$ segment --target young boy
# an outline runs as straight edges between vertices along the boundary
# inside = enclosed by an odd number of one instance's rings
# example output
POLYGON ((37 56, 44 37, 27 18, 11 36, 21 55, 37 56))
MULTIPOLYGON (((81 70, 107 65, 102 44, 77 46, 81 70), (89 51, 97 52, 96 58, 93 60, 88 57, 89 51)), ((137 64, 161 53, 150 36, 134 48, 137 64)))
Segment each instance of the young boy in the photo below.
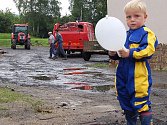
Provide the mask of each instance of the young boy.
POLYGON ((116 73, 116 86, 118 97, 117 97, 119 101, 121 107, 124 111, 126 120, 127 120, 127 125, 136 125, 138 115, 139 117, 142 125, 151 125, 152 119, 151 103, 149 99, 152 84, 151 71, 150 67, 148 63, 148 59, 150 59, 154 53, 156 47, 158 43, 157 39, 154 33, 148 28, 144 25, 145 22, 147 18, 146 7, 145 3, 140 0, 132 0, 126 4, 124 8, 124 10, 126 17, 126 21, 129 28, 127 32, 127 38, 125 44, 125 48, 126 46, 127 50, 122 49, 118 51, 121 57, 119 57, 117 53, 112 51, 109 52, 110 58, 115 60, 119 60, 119 62, 116 73))

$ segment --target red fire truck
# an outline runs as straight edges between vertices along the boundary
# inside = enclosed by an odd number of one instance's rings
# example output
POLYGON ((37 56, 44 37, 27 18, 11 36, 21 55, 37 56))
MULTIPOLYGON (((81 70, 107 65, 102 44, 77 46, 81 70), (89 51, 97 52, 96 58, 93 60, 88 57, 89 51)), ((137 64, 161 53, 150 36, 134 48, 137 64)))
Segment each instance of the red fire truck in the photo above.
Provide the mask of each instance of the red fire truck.
POLYGON ((82 54, 84 45, 83 43, 86 41, 89 42, 89 41, 93 41, 95 37, 94 36, 94 28, 92 23, 86 22, 67 22, 69 23, 64 23, 66 24, 61 25, 58 23, 57 23, 54 25, 53 34, 55 37, 56 33, 55 33, 57 29, 58 29, 61 34, 63 38, 63 46, 65 51, 69 54, 72 52, 72 53, 77 52, 81 52, 82 54))

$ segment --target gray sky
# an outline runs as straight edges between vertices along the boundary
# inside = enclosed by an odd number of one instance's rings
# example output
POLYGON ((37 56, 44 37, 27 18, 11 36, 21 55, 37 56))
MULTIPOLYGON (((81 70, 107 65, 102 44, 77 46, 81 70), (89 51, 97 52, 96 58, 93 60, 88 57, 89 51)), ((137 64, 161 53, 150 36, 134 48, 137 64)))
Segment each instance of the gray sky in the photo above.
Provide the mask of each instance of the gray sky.
MULTIPOLYGON (((12 10, 10 11, 16 13, 14 14, 19 14, 19 13, 16 7, 15 6, 14 2, 12 1, 14 0, 0 0, 0 10, 6 10, 6 8, 8 8, 12 10)), ((68 0, 58 0, 61 1, 62 5, 60 6, 62 7, 61 14, 63 16, 70 13, 68 9, 69 4, 68 0)))

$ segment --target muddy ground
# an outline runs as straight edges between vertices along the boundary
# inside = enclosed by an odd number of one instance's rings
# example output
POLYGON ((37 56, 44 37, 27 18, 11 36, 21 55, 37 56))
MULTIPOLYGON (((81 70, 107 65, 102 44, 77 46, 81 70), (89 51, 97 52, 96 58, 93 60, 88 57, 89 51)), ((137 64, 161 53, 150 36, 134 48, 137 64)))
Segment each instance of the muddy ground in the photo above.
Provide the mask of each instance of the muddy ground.
MULTIPOLYGON (((96 68, 91 65, 108 64, 108 55, 95 55, 86 63, 79 54, 75 54, 68 56, 68 60, 57 59, 55 60, 48 59, 48 48, 40 47, 34 47, 30 50, 25 50, 21 47, 14 50, 7 48, 3 48, 3 50, 8 53, 0 54, 0 87, 7 87, 14 91, 28 95, 35 99, 40 99, 43 103, 35 110, 29 105, 25 103, 15 102, 7 103, 8 110, 0 110, 0 125, 125 125, 124 116, 122 111, 116 98, 114 84, 115 69, 112 65, 110 68, 96 68)), ((151 99, 153 104, 152 103, 152 107, 154 114, 154 125, 167 125, 167 77, 166 72, 153 71, 153 80, 154 86, 153 86, 151 99)))

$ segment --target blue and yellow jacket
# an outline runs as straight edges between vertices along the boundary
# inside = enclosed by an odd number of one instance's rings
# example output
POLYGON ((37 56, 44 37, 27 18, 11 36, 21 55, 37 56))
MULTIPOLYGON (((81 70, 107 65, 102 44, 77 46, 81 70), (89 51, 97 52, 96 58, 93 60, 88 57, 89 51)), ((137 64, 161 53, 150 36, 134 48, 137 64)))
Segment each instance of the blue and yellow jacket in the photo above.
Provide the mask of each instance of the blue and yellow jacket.
POLYGON ((151 71, 148 61, 151 58, 155 51, 155 49, 158 44, 158 43, 157 39, 155 35, 150 29, 145 26, 143 26, 137 29, 127 31, 127 38, 125 43, 125 47, 130 50, 130 54, 128 58, 121 58, 116 55, 110 58, 115 59, 119 59, 119 62, 116 73, 116 86, 118 97, 118 99, 123 110, 127 110, 140 112, 149 110, 149 107, 151 103, 149 99, 150 92, 150 88, 152 84, 151 71))

